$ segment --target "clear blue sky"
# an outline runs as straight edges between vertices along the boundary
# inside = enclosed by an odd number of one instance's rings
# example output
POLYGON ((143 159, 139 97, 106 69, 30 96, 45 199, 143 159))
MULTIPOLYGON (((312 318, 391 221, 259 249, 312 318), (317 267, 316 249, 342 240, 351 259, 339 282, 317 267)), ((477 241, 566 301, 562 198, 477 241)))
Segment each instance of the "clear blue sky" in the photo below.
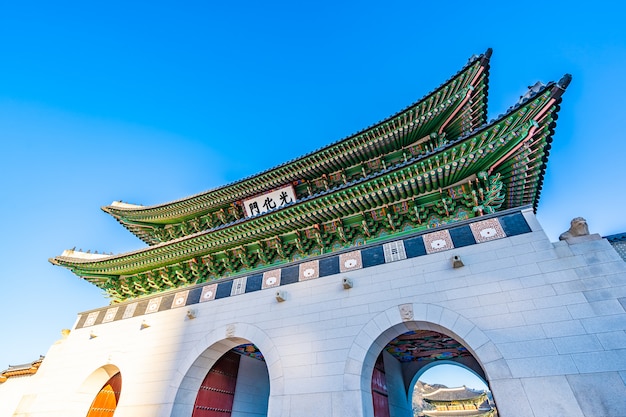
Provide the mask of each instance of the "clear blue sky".
POLYGON ((469 388, 480 390, 489 389, 486 383, 472 372, 458 365, 451 364, 447 360, 446 363, 428 368, 419 378, 418 380, 431 385, 438 384, 444 385, 450 388, 459 387, 464 385, 469 388))
POLYGON ((148 205, 166 202, 210 189, 287 161, 369 126, 422 97, 458 71, 472 55, 493 47, 489 96, 490 119, 505 111, 536 81, 558 81, 564 73, 571 73, 574 79, 564 97, 538 212, 539 218, 552 241, 568 228, 571 217, 585 216, 592 231, 605 235, 626 231, 624 177, 626 70, 626 6, 621 2, 492 2, 364 2, 158 2, 107 1, 3 2, 0 6, 0 177, 2 229, 0 287, 0 368, 36 359, 61 337, 60 329, 72 327, 78 312, 107 304, 99 290, 64 269, 50 265, 47 260, 68 248, 119 253, 145 246, 99 208, 116 200, 148 205))

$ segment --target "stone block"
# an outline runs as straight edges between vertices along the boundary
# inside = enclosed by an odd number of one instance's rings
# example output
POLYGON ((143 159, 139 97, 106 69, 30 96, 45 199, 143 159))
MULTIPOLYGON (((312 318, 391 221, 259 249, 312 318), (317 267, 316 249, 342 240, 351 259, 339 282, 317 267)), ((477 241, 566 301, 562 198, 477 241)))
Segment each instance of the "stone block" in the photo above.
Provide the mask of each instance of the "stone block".
POLYGON ((558 259, 560 259, 555 251, 550 248, 550 250, 543 250, 529 253, 525 253, 515 256, 515 259, 518 265, 523 265, 536 264, 542 262, 558 259))
POLYGON ((489 342, 489 339, 484 332, 477 327, 473 327, 470 331, 464 338, 464 342, 473 349, 477 349, 489 342))
POLYGON ((468 308, 459 310, 459 313, 468 318, 471 319, 478 317, 491 317, 509 313, 508 305, 505 302, 500 304, 496 304, 485 306, 468 308))
POLYGON ((513 302, 509 302, 508 301, 507 306, 510 312, 520 312, 529 310, 533 310, 536 308, 534 304, 533 300, 524 300, 522 301, 513 302))
POLYGON ((621 273, 611 274, 606 276, 607 279, 610 285, 615 287, 626 286, 626 273, 620 272, 621 273))
POLYGON ((572 336, 577 335, 586 334, 586 331, 582 325, 579 320, 569 320, 561 322, 543 323, 541 326, 545 334, 549 337, 553 337, 572 336))
POLYGON ((577 367, 580 373, 592 373, 610 371, 626 371, 626 349, 620 349, 618 350, 590 352, 571 354, 571 356, 577 367))
POLYGON ((572 294, 554 295, 555 296, 538 297, 535 299, 533 301, 537 308, 548 308, 553 307, 566 306, 574 304, 578 304, 586 301, 586 299, 582 293, 570 293, 572 294))
POLYGON ((299 352, 293 352, 293 354, 285 354, 281 355, 281 364, 284 369, 305 365, 311 365, 318 362, 314 355, 303 355, 299 352))
POLYGON ((606 277, 600 276, 602 277, 591 277, 577 280, 558 283, 553 284, 556 292, 560 294, 564 294, 574 292, 579 292, 609 287, 610 285, 606 277))
POLYGON ((511 245, 507 239, 508 245, 501 245, 501 247, 494 251, 489 251, 496 253, 498 258, 508 258, 518 256, 532 252, 535 250, 531 242, 526 243, 517 245, 511 245))
POLYGON ((586 299, 590 302, 613 299, 617 299, 621 298, 626 297, 626 286, 619 287, 613 287, 604 289, 590 290, 583 293, 586 299))
POLYGON ((544 275, 538 272, 539 273, 530 273, 523 276, 519 278, 521 283, 524 288, 528 288, 540 286, 545 285, 546 281, 544 275))
POLYGON ((553 343, 550 339, 546 339, 542 340, 522 341, 508 343, 500 343, 496 345, 505 359, 520 358, 527 358, 541 356, 553 356, 557 354, 557 351, 553 343))
MULTIPOLYGON (((402 295, 407 297, 411 297, 413 298, 421 296, 428 294, 432 294, 438 292, 435 290, 435 286, 432 282, 430 283, 418 284, 407 287, 402 288, 402 295)), ((445 295, 443 295, 442 299, 445 299, 445 295)))
POLYGON ((621 350, 626 349, 626 331, 613 331, 615 332, 599 333, 595 334, 599 341, 602 345, 605 350, 621 350))
POLYGON ((501 293, 500 287, 496 284, 483 284, 481 285, 472 285, 468 287, 451 290, 446 291, 446 295, 448 300, 459 298, 474 297, 480 295, 501 293))
POLYGON ((502 291, 510 291, 508 292, 515 290, 522 289, 523 287, 519 278, 515 278, 517 279, 508 279, 500 281, 499 284, 502 291))
POLYGON ((315 360, 314 363, 319 364, 337 362, 345 361, 347 357, 349 349, 341 349, 325 351, 318 351, 314 356, 315 360))
POLYGON ((603 350, 602 346, 595 335, 577 335, 573 336, 556 337, 552 339, 553 342, 556 347, 559 354, 563 354, 587 352, 591 352, 603 350))
POLYGON ((581 254, 588 264, 611 262, 623 262, 622 258, 619 255, 612 247, 606 250, 596 251, 582 252, 581 254))
POLYGON ((490 339, 496 344, 510 342, 544 339, 546 336, 542 326, 538 325, 525 325, 515 327, 489 330, 485 330, 485 332, 490 339))
POLYGON ((426 317, 426 321, 434 323, 438 323, 440 320, 443 310, 444 309, 440 306, 432 304, 428 304, 427 308, 426 317))
MULTIPOLYGON (((477 275, 475 274, 470 275, 465 278, 468 286, 481 285, 495 285, 503 280, 503 276, 502 272, 495 272, 485 272, 477 275)), ((509 275, 509 271, 507 271, 506 279, 512 278, 509 275)))
POLYGON ((459 311, 463 309, 476 307, 480 306, 480 301, 479 303, 478 297, 468 297, 464 298, 459 298, 451 300, 446 300, 438 302, 438 304, 448 309, 452 310, 459 311))
POLYGON ((586 264, 584 260, 581 256, 572 256, 572 257, 553 259, 555 260, 548 260, 539 262, 538 265, 543 273, 548 273, 561 270, 572 269, 586 267, 586 264))
POLYGON ((310 393, 291 396, 290 405, 292 412, 295 410, 315 410, 314 415, 321 417, 333 417, 332 402, 332 395, 328 392, 321 392, 323 393, 310 394, 310 393))
POLYGON ((532 242, 532 245, 535 251, 539 252, 544 251, 553 251, 555 245, 547 239, 539 239, 537 240, 532 242))
POLYGON ((602 276, 606 275, 606 276, 618 274, 617 277, 623 277, 626 272, 626 262, 620 260, 615 262, 594 264, 585 265, 581 267, 576 268, 576 272, 579 277, 583 279, 602 276))
POLYGON ((285 367, 284 371, 284 375, 286 379, 303 378, 310 378, 312 375, 312 369, 314 365, 310 365, 293 366, 285 367))
POLYGON ((518 301, 538 298, 556 295, 556 293, 551 285, 544 285, 540 286, 528 288, 524 288, 517 290, 512 290, 509 292, 512 301, 518 301))
POLYGON ((468 282, 466 277, 462 276, 460 277, 456 277, 448 279, 437 279, 433 281, 434 291, 443 291, 452 290, 460 288, 465 288, 469 286, 468 282))
POLYGON ((345 391, 332 394, 332 417, 360 417, 364 415, 361 405, 362 401, 362 392, 359 390, 354 390, 350 391, 345 391))
POLYGON ((500 360, 495 360, 488 363, 484 363, 483 367, 489 381, 498 380, 505 378, 511 378, 511 372, 507 362, 505 359, 498 359, 500 360))
POLYGON ((475 351, 477 358, 480 363, 485 364, 503 359, 501 353, 497 347, 493 342, 489 341, 488 342, 475 349, 475 351))
POLYGON ((452 329, 456 321, 459 318, 459 314, 455 311, 452 310, 448 308, 443 309, 439 324, 445 328, 452 329))
POLYGON ((568 320, 572 319, 568 309, 564 305, 559 307, 544 308, 536 310, 528 311, 521 312, 527 325, 538 324, 553 322, 559 322, 568 320))
POLYGON ((567 239, 567 243, 569 244, 570 248, 574 254, 581 254, 588 253, 596 251, 609 251, 614 250, 610 244, 606 239, 602 239, 598 234, 589 234, 591 235, 577 237, 569 239, 567 239))
POLYGON ((465 267, 470 269, 472 274, 477 275, 482 273, 486 273, 500 270, 510 268, 517 266, 515 259, 511 257, 499 259, 493 261, 467 265, 465 267))
POLYGON ((577 319, 608 315, 621 314, 625 312, 624 308, 618 300, 611 299, 609 300, 604 300, 587 303, 575 304, 567 306, 568 309, 573 318, 577 319))
POLYGON ((483 246, 491 243, 485 243, 469 248, 465 248, 461 251, 456 251, 461 254, 463 262, 467 265, 477 264, 487 262, 491 262, 499 258, 500 252, 501 251, 506 248, 510 248, 510 245, 503 246, 495 250, 488 250, 483 246))
POLYGON ((534 416, 575 417, 585 417, 578 404, 568 381, 564 376, 550 376, 548 377, 526 378, 521 380, 525 392, 533 410, 534 416))
POLYGON ((465 337, 475 325, 470 321, 463 316, 459 316, 455 323, 453 328, 451 330, 457 335, 461 338, 465 337))
POLYGON ((569 257, 574 255, 569 246, 566 242, 562 241, 559 241, 554 243, 554 250, 558 257, 561 258, 569 257))
POLYGON ((543 232, 532 232, 528 233, 509 237, 512 245, 517 245, 524 244, 530 242, 534 242, 540 240, 548 240, 546 236, 543 232))
POLYGON ((626 387, 623 380, 617 372, 598 372, 581 375, 567 375, 567 379, 582 410, 585 416, 604 417, 624 417, 626 408, 626 387))
POLYGON ((525 395, 518 394, 525 391, 519 379, 504 379, 502 380, 491 380, 490 385, 498 411, 498 415, 505 417, 510 416, 534 416, 534 415, 529 402, 525 395))
POLYGON ((522 326, 526 324, 526 323, 521 313, 510 313, 506 314, 502 314, 495 316, 479 317, 471 319, 482 329, 485 330, 491 330, 501 328, 508 328, 522 326))
POLYGON ((568 355, 546 355, 526 358, 512 359, 507 360, 508 365, 514 378, 519 378, 545 376, 554 376, 578 373, 578 370, 572 358, 568 355))
POLYGON ((626 314, 618 314, 614 315, 586 318, 580 320, 585 329, 589 333, 602 333, 616 331, 622 331, 626 330, 626 314))
POLYGON ((508 292, 501 292, 495 295, 493 294, 480 295, 477 297, 479 301, 480 306, 488 306, 492 305, 503 304, 502 303, 507 305, 511 303, 511 301, 508 292))

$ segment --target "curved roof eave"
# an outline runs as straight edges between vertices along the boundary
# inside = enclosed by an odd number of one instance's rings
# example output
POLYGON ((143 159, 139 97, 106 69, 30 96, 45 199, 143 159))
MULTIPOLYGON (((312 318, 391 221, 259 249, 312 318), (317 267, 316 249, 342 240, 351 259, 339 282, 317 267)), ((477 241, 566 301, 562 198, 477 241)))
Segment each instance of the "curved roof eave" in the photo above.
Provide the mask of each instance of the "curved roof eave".
POLYGON ((323 152, 366 133, 379 127, 417 106, 422 102, 428 99, 444 88, 458 77, 477 63, 482 66, 488 69, 489 62, 492 52, 490 47, 485 53, 480 55, 471 57, 467 64, 455 74, 439 86, 415 102, 379 122, 369 126, 353 134, 318 149, 269 169, 222 186, 190 196, 168 202, 155 205, 146 206, 122 203, 122 205, 113 203, 111 205, 102 207, 102 210, 116 218, 122 225, 141 239, 146 240, 140 236, 141 232, 137 230, 133 227, 132 222, 126 223, 123 217, 132 215, 134 213, 144 213, 153 210, 160 209, 190 202, 197 199, 205 198, 210 195, 225 189, 244 183, 260 176, 265 175, 299 161, 323 152))
MULTIPOLYGON (((175 245, 185 241, 192 240, 235 225, 256 218, 256 217, 244 219, 206 231, 203 231, 145 248, 123 254, 111 256, 97 260, 91 260, 68 257, 63 255, 49 259, 51 263, 71 269, 85 265, 90 265, 94 266, 108 261, 127 258, 133 255, 155 251, 161 248, 175 245)), ((550 90, 550 97, 555 100, 553 105, 557 106, 556 113, 560 101, 561 95, 571 80, 571 76, 567 74, 557 83, 550 83, 509 109, 503 114, 471 133, 463 136, 449 143, 435 152, 430 153, 416 159, 419 160, 450 149, 454 146, 479 135, 484 131, 497 124, 514 113, 520 108, 534 98, 550 90)), ((537 194, 533 202, 533 207, 536 208, 545 170, 545 161, 539 175, 539 185, 536 192, 537 194)), ((395 166, 375 175, 380 176, 385 174, 389 171, 394 171, 399 168, 395 166)), ((315 199, 323 195, 315 195, 305 200, 315 199)), ((326 193, 333 193, 338 191, 338 189, 332 189, 326 193)), ((277 212, 269 212, 258 217, 264 217, 269 214, 277 212)), ((367 177, 361 180, 373 179, 367 177)), ((348 184, 345 186, 351 186, 355 184, 348 184)), ((415 163, 414 159, 411 163, 415 163)))

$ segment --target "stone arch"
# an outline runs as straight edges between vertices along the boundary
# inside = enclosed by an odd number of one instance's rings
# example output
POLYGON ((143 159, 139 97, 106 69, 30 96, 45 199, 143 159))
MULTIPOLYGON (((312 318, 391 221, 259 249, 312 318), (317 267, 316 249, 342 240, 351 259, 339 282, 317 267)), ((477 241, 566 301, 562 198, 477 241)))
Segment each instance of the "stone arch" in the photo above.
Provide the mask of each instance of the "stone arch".
POLYGON ((344 384, 345 390, 350 392, 349 397, 355 400, 359 397, 362 410, 361 415, 365 417, 373 417, 373 408, 371 398, 371 378, 376 359, 389 341, 400 335, 413 330, 431 330, 453 337, 467 348, 484 371, 487 384, 493 378, 510 377, 510 370, 498 349, 479 327, 470 320, 452 310, 446 308, 436 304, 424 303, 410 303, 394 306, 376 315, 364 326, 356 337, 349 352, 344 371, 344 384))
POLYGON ((232 348, 244 343, 254 343, 264 355, 270 381, 270 408, 272 396, 281 396, 284 390, 283 372, 276 347, 268 335, 255 326, 243 323, 234 323, 222 326, 210 332, 200 339, 181 362, 181 366, 172 379, 171 386, 175 394, 171 417, 187 417, 192 415, 193 407, 198 390, 207 372, 217 361, 221 357, 232 348))
POLYGON ((75 400, 78 409, 83 410, 81 415, 86 416, 93 401, 103 387, 111 378, 117 374, 121 374, 120 370, 117 366, 110 364, 106 364, 92 372, 86 377, 76 391, 75 400))

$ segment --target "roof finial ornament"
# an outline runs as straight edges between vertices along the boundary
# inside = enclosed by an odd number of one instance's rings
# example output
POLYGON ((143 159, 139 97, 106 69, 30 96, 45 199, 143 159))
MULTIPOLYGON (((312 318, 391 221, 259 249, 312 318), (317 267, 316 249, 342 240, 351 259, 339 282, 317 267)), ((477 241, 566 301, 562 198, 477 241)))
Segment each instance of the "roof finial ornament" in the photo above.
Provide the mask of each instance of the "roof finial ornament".
POLYGON ((565 74, 557 84, 557 86, 564 90, 565 89, 566 89, 571 82, 572 80, 572 75, 570 74, 565 74))

